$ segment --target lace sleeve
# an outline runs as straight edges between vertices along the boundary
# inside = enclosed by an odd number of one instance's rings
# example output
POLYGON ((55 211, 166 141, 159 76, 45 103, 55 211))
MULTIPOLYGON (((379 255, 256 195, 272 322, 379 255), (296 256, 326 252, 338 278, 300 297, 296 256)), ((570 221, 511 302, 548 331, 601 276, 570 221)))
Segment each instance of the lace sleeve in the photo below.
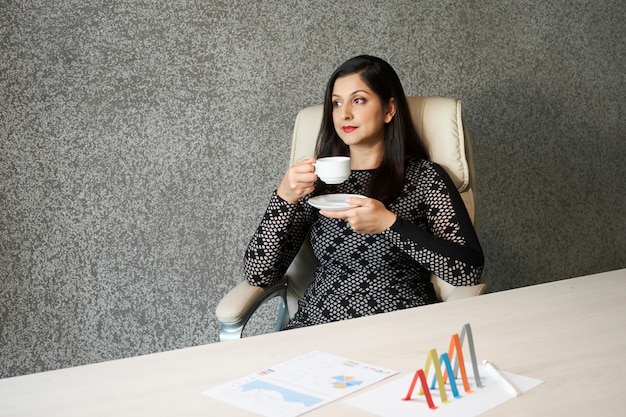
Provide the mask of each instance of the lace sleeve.
POLYGON ((398 216, 396 222, 383 234, 399 248, 409 255, 423 267, 451 284, 457 286, 478 284, 484 265, 484 256, 476 233, 461 197, 445 170, 439 166, 431 163, 428 169, 421 170, 415 184, 408 189, 412 192, 403 194, 402 198, 406 200, 401 203, 411 207, 410 212, 415 214, 414 218, 398 216))
POLYGON ((308 231, 308 225, 302 204, 290 204, 274 193, 259 226, 253 236, 245 252, 244 265, 245 276, 250 284, 256 286, 271 286, 280 280, 298 251, 308 231))

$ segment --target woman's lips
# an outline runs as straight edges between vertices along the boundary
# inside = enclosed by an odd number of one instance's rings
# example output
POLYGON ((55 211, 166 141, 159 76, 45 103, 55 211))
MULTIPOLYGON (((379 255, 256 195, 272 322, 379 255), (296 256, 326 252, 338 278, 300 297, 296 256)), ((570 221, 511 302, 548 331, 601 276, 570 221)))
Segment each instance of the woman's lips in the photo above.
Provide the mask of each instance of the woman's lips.
POLYGON ((357 127, 353 126, 343 126, 342 129, 345 133, 350 133, 357 129, 357 127))

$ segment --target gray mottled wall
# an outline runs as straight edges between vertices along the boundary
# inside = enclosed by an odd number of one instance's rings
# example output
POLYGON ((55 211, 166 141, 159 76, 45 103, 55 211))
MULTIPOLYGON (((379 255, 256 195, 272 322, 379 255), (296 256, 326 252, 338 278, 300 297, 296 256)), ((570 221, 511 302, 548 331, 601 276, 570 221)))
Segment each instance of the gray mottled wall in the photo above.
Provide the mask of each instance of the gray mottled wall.
POLYGON ((555 1, 524 0, 264 1, 158 1, 0 0, 0 378, 217 341, 218 330, 213 311, 220 297, 242 277, 241 254, 287 164, 292 123, 298 108, 320 102, 326 79, 337 64, 358 53, 376 54, 390 61, 399 71, 408 94, 454 96, 463 99, 466 118, 474 137, 479 185, 480 234, 487 257, 486 273, 496 291, 585 274, 626 267, 626 206, 623 187, 626 176, 625 54, 626 4, 623 0, 555 1))

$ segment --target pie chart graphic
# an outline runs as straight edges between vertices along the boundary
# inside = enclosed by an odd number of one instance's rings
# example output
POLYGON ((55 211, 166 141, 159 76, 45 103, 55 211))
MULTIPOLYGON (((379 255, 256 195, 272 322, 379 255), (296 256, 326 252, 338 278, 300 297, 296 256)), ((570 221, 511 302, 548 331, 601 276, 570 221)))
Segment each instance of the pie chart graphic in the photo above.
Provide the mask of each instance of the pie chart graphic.
POLYGON ((344 389, 360 385, 362 381, 357 379, 356 377, 350 376, 341 375, 333 377, 333 388, 340 389, 344 389))

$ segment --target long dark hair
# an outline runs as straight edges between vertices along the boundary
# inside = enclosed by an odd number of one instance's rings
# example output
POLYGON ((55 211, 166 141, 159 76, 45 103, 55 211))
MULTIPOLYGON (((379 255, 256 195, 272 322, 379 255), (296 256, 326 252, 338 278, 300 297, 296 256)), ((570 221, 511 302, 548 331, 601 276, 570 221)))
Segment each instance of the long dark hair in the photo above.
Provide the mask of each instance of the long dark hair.
POLYGON ((316 157, 323 157, 337 155, 349 155, 349 148, 340 138, 334 128, 332 97, 335 82, 339 78, 353 74, 359 74, 368 87, 376 94, 381 101, 381 105, 386 106, 390 99, 394 98, 396 110, 391 122, 385 125, 384 152, 381 164, 373 173, 368 192, 368 196, 379 200, 388 205, 400 194, 403 184, 405 161, 410 158, 421 159, 430 159, 427 149, 419 137, 412 121, 405 94, 399 78, 392 66, 382 59, 367 55, 362 55, 350 59, 338 67, 331 76, 327 84, 323 106, 323 117, 316 147, 316 157))

